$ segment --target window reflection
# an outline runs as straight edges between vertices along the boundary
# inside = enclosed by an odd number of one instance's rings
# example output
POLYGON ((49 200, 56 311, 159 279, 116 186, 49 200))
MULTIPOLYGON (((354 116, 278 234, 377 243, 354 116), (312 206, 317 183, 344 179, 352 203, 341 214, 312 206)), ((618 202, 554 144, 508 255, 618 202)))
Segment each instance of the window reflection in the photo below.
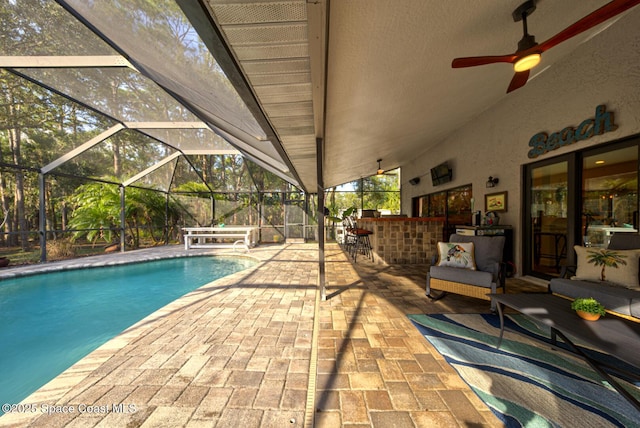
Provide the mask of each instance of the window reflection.
POLYGON ((638 202, 637 191, 637 178, 638 174, 637 147, 633 146, 585 157, 583 161, 582 203, 582 222, 583 244, 589 246, 604 247, 608 245, 611 235, 615 233, 637 233, 637 206, 638 202))
POLYGON ((558 274, 567 257, 568 215, 568 162, 560 162, 531 169, 531 203, 530 210, 533 236, 531 241, 532 245, 532 267, 535 272, 553 275, 558 274))
POLYGON ((473 195, 472 190, 472 185, 466 185, 451 189, 445 190, 414 198, 414 207, 413 215, 421 217, 443 217, 445 220, 444 240, 447 240, 450 235, 455 232, 455 225, 470 225, 472 213, 471 200, 473 195))

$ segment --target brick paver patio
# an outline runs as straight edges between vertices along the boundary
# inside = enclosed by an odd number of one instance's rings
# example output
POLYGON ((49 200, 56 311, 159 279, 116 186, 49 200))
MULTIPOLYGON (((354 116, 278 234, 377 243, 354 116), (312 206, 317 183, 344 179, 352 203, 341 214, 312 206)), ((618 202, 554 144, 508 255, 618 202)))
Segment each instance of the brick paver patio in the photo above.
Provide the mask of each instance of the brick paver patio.
MULTIPOLYGON (((336 244, 327 245, 327 301, 319 301, 317 247, 314 243, 276 246, 263 246, 253 249, 250 255, 262 261, 256 266, 201 287, 156 312, 87 356, 24 401, 34 404, 33 412, 7 414, 0 418, 0 426, 85 427, 304 427, 412 427, 503 426, 412 325, 405 314, 445 312, 487 312, 489 303, 453 295, 437 302, 429 302, 424 295, 425 265, 386 266, 360 260, 354 265, 336 244)), ((114 261, 135 257, 148 258, 184 255, 184 250, 173 246, 70 262, 75 265, 100 263, 99 259, 114 261)), ((206 252, 190 250, 190 256, 206 252)), ((52 263, 46 269, 65 265, 52 263)))

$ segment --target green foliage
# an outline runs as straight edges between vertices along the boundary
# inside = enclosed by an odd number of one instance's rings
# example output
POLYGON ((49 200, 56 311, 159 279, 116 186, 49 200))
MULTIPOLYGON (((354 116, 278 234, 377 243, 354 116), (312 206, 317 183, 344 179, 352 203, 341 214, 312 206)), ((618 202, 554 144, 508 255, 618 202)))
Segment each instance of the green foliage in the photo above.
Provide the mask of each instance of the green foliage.
POLYGON ((606 313, 604 306, 599 303, 596 299, 592 298, 576 298, 571 304, 571 309, 578 311, 581 311, 593 314, 598 314, 604 316, 606 313))
POLYGON ((134 187, 126 188, 125 207, 125 217, 128 228, 132 238, 132 243, 135 248, 139 248, 141 236, 150 236, 157 242, 161 239, 153 236, 152 231, 155 229, 163 230, 166 216, 170 224, 175 224, 179 215, 179 211, 177 205, 167 201, 166 197, 164 193, 134 187), (149 230, 145 233, 141 230, 149 230))
MULTIPOLYGON (((119 186, 98 182, 93 182, 79 186, 69 200, 72 210, 69 227, 76 230, 73 236, 74 241, 83 236, 94 244, 100 240, 110 243, 120 236, 120 213, 121 209, 120 190, 119 186)), ((125 190, 125 220, 131 240, 130 244, 137 248, 144 230, 163 229, 166 215, 171 224, 175 224, 179 215, 177 204, 167 200, 164 193, 134 187, 130 187, 125 190)))
POLYGON ((399 214, 401 209, 399 176, 397 172, 395 173, 390 173, 380 176, 373 176, 360 179, 328 190, 325 196, 325 206, 330 210, 330 220, 336 222, 342 221, 339 214, 341 210, 351 207, 359 209, 387 210, 395 214, 399 214))
POLYGON ((182 184, 179 186, 177 186, 172 190, 177 193, 192 193, 197 195, 195 196, 209 198, 211 194, 210 190, 205 183, 199 182, 195 182, 191 181, 182 184))
POLYGON ((70 229, 77 230, 73 236, 73 241, 85 236, 89 241, 95 243, 99 240, 103 240, 108 243, 113 242, 114 233, 113 229, 118 227, 120 220, 120 198, 119 187, 98 182, 92 182, 78 187, 74 193, 69 199, 70 204, 73 211, 68 225, 70 229))
POLYGON ((353 213, 358 210, 354 207, 352 207, 348 208, 342 212, 342 216, 338 217, 338 211, 336 207, 332 207, 331 209, 330 207, 330 214, 328 218, 331 221, 335 223, 339 223, 344 221, 347 218, 353 214, 353 213))

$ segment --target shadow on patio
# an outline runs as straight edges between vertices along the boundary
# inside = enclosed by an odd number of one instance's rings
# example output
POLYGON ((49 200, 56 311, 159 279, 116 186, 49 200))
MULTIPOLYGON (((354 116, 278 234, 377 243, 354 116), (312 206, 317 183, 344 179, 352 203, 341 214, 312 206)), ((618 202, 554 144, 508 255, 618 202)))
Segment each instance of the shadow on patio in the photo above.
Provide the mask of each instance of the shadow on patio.
MULTIPOLYGON (((360 259, 354 264, 337 245, 327 249, 327 301, 320 303, 320 322, 315 422, 317 427, 331 427, 348 425, 417 427, 448 426, 503 426, 500 422, 476 396, 407 318, 406 314, 439 313, 490 313, 489 302, 452 294, 437 302, 431 302, 424 296, 427 265, 401 265, 385 266, 360 259)), ((510 279, 510 285, 537 288, 519 280, 510 279)))

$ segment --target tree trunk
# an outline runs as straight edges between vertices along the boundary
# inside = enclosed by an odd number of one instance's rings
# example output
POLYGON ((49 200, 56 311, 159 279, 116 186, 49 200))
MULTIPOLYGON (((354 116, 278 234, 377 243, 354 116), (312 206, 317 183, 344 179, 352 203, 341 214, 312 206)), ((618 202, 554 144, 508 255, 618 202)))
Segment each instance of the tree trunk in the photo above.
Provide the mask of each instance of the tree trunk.
POLYGON ((63 200, 61 203, 61 230, 62 230, 66 231, 67 227, 67 209, 66 202, 63 200))
MULTIPOLYGON (((15 194, 15 211, 17 215, 16 218, 16 229, 20 231, 20 244, 23 251, 28 251, 29 249, 28 233, 25 215, 24 186, 24 173, 18 169, 15 174, 16 183, 15 194)), ((21 141, 21 132, 19 128, 13 128, 9 130, 10 143, 13 159, 13 163, 16 165, 21 165, 20 145, 21 141)), ((10 110, 14 110, 14 106, 10 106, 10 110)), ((17 110, 20 107, 15 107, 17 110)))
MULTIPOLYGON (((115 135, 110 138, 113 146, 113 163, 114 173, 115 177, 120 178, 121 172, 121 143, 120 139, 118 135, 115 135)), ((111 105, 118 105, 117 101, 118 99, 118 90, 116 82, 112 82, 111 87, 111 105)))
POLYGON ((56 230, 58 229, 56 212, 55 211, 55 206, 53 200, 53 196, 51 186, 47 186, 45 191, 46 195, 45 202, 46 200, 46 207, 45 212, 46 220, 45 225, 47 225, 53 239, 57 239, 57 234, 56 230))
POLYGON ((201 165, 202 175, 205 182, 209 181, 210 175, 210 156, 204 155, 203 157, 202 155, 201 165))
MULTIPOLYGON (((4 245, 8 245, 10 240, 11 224, 11 220, 9 217, 9 201, 7 197, 7 183, 4 174, 0 170, 0 204, 2 208, 2 217, 4 221, 2 225, 2 230, 0 234, 0 242, 4 245)), ((1 160, 1 150, 0 153, 0 162, 1 160)))
POLYGON ((121 172, 121 145, 117 137, 112 138, 113 150, 113 161, 114 175, 118 178, 120 178, 121 172))

